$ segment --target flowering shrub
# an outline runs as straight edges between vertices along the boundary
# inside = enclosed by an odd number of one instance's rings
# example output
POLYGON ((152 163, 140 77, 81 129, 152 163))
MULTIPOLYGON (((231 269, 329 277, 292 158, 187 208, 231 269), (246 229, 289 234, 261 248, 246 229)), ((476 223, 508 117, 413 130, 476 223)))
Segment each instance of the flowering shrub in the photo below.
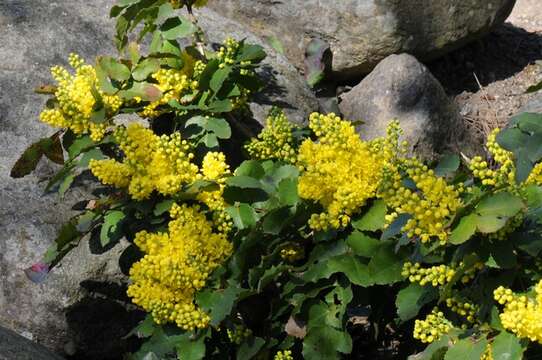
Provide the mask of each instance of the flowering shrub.
POLYGON ((146 340, 132 359, 174 358, 185 359, 336 359, 349 356, 381 359, 384 353, 397 358, 426 359, 521 359, 542 350, 542 264, 538 258, 542 249, 542 115, 524 114, 512 119, 508 128, 492 133, 487 142, 488 155, 470 159, 449 155, 436 164, 428 164, 408 154, 397 120, 390 122, 386 136, 363 142, 351 123, 334 114, 311 114, 307 127, 291 124, 281 109, 272 109, 263 132, 231 151, 235 132, 246 117, 248 98, 261 87, 255 71, 265 55, 261 47, 230 39, 215 52, 206 45, 191 8, 205 5, 205 1, 119 0, 110 13, 117 19, 117 43, 121 58, 101 57, 91 66, 74 54, 68 58, 74 73, 58 66, 51 70, 57 85, 40 89, 51 96, 39 119, 61 130, 31 146, 13 167, 12 176, 28 175, 43 155, 63 166, 46 187, 64 194, 76 178, 90 171, 98 186, 82 212, 65 225, 40 266, 32 266, 32 272, 43 272, 51 269, 88 234, 107 248, 124 238, 131 244, 125 251, 138 256, 130 262, 128 296, 149 315, 134 331, 146 340), (138 41, 152 37, 148 53, 142 54, 137 42, 128 41, 136 29, 138 41), (138 115, 122 123, 120 114, 138 115), (178 14, 185 7, 191 20, 178 14))

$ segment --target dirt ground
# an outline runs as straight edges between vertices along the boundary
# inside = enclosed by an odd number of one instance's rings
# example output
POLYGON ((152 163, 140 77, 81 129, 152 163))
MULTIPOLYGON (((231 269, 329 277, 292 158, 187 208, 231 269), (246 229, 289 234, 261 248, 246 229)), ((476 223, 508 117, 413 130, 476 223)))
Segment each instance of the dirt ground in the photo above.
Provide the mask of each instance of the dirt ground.
POLYGON ((518 112, 534 95, 525 93, 526 89, 542 80, 542 0, 518 0, 515 9, 505 24, 483 39, 454 52, 439 60, 429 64, 430 69, 443 85, 449 95, 453 96, 460 107, 462 117, 480 142, 492 128, 505 126, 510 116, 518 112))

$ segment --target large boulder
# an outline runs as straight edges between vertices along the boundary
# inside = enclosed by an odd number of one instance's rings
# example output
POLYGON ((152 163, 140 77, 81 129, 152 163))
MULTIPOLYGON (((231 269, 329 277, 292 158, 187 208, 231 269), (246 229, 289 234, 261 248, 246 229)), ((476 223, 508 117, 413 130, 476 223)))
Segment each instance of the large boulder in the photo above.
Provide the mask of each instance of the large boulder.
POLYGON ((350 91, 342 95, 339 107, 344 117, 350 120, 360 120, 364 122, 358 129, 363 139, 369 139, 385 135, 387 126, 392 119, 398 119, 404 131, 404 139, 408 141, 412 147, 411 151, 425 158, 433 158, 438 154, 450 149, 465 137, 465 132, 461 124, 458 107, 447 97, 443 88, 424 65, 408 54, 389 56, 380 63, 364 80, 350 91))
POLYGON ((334 54, 333 69, 344 76, 366 74, 388 55, 403 52, 410 53, 423 60, 429 60, 461 46, 468 42, 479 38, 504 21, 512 10, 516 0, 344 0, 338 1, 300 0, 221 0, 209 2, 210 6, 238 21, 249 26, 251 30, 261 35, 276 37, 283 43, 287 55, 294 64, 301 66, 306 45, 312 38, 320 38, 329 42, 334 54))
MULTIPOLYGON (((44 97, 33 93, 33 88, 52 82, 49 71, 51 65, 66 64, 69 52, 76 52, 91 63, 98 54, 115 54, 112 38, 115 25, 108 15, 111 0, 79 0, 56 2, 45 0, 24 1, 18 0, 2 0, 0 4, 0 26, 2 37, 0 52, 3 56, 0 68, 0 173, 0 228, 4 231, 0 245, 0 324, 56 351, 75 355, 79 359, 95 359, 120 358, 130 344, 120 340, 140 318, 119 308, 119 302, 108 302, 91 296, 95 290, 105 286, 109 292, 114 284, 118 284, 124 279, 118 269, 118 259, 126 244, 120 244, 106 254, 96 255, 91 253, 86 239, 53 270, 43 284, 32 283, 25 277, 24 269, 38 261, 55 238, 59 229, 74 213, 70 206, 88 197, 89 188, 82 186, 70 190, 62 201, 56 194, 43 194, 44 182, 58 168, 44 160, 39 165, 37 171, 21 179, 12 179, 9 175, 11 167, 26 148, 38 139, 52 134, 56 131, 37 120, 45 101, 44 97)), ((301 122, 317 103, 293 68, 283 57, 267 47, 269 54, 264 71, 269 74, 267 91, 260 97, 262 105, 251 105, 259 121, 263 122, 267 108, 282 96, 286 96, 285 104, 290 104, 290 115, 301 122)), ((211 29, 211 39, 222 40, 230 32, 235 38, 264 43, 234 22, 224 19, 212 12, 202 14, 201 25, 211 29)))
POLYGON ((0 326, 0 360, 62 360, 61 357, 51 352, 46 348, 27 339, 19 335, 14 332, 0 326))

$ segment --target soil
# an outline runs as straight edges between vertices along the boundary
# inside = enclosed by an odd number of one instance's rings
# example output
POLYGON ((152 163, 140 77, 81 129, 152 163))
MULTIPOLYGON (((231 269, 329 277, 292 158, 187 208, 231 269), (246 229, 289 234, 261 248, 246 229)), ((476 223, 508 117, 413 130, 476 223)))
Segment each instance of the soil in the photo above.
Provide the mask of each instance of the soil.
POLYGON ((482 144, 487 134, 494 128, 506 126, 509 118, 515 114, 531 99, 537 95, 525 93, 528 87, 542 81, 542 0, 518 0, 515 8, 505 24, 496 29, 485 38, 456 51, 430 64, 429 68, 442 84, 449 95, 454 97, 461 110, 461 115, 477 141, 482 144))

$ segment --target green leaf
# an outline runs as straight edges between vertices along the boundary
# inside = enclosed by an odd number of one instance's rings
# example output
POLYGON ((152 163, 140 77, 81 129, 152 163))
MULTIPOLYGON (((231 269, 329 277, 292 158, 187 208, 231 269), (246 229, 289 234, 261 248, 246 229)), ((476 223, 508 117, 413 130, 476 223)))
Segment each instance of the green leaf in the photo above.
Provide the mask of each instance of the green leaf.
POLYGON ((486 349, 487 343, 488 343, 486 339, 481 339, 475 342, 470 338, 466 338, 461 340, 460 340, 451 347, 447 352, 444 358, 446 360, 479 360, 484 353, 486 349))
POLYGON ((352 222, 352 226, 356 229, 362 231, 376 231, 380 230, 384 227, 385 223, 385 217, 387 210, 385 202, 381 200, 376 200, 368 211, 358 220, 352 222))
POLYGON ((64 164, 64 158, 62 145, 60 137, 60 132, 57 132, 49 138, 51 141, 43 143, 43 151, 45 156, 50 160, 57 164, 62 165, 64 164))
POLYGON ((229 123, 225 119, 219 118, 210 117, 208 118, 204 128, 209 131, 213 133, 217 137, 221 139, 229 139, 231 136, 231 129, 229 123))
POLYGON ((225 100, 220 100, 212 102, 208 107, 208 111, 215 113, 221 113, 228 112, 232 111, 233 107, 233 105, 230 99, 223 99, 225 100))
POLYGON ((438 340, 432 343, 421 353, 414 355, 408 357, 408 360, 443 360, 444 356, 448 349, 448 347, 452 345, 452 341, 448 335, 444 335, 438 340))
POLYGON ((54 243, 48 250, 44 257, 44 262, 50 265, 51 268, 62 259, 62 258, 67 252, 76 246, 81 237, 82 233, 77 230, 77 219, 73 217, 70 221, 62 226, 54 243))
POLYGON ((476 214, 471 214, 462 218, 461 218, 460 222, 452 232, 450 237, 449 242, 455 245, 461 244, 467 241, 475 234, 477 227, 478 222, 478 218, 476 214))
POLYGON ((533 93, 542 90, 542 81, 537 84, 533 85, 528 88, 527 87, 526 93, 533 93))
POLYGON ((97 59, 100 66, 110 78, 119 81, 125 81, 130 79, 131 75, 129 68, 125 65, 119 62, 115 59, 108 56, 101 57, 97 59))
POLYGON ((404 213, 399 215, 384 231, 381 236, 381 240, 387 240, 401 233, 402 228, 405 226, 412 216, 409 214, 404 213))
POLYGON ((350 246, 356 255, 364 257, 369 258, 373 257, 378 249, 382 243, 378 240, 371 237, 361 232, 355 231, 350 234, 346 240, 347 244, 350 246))
POLYGON ((259 337, 250 337, 242 343, 238 349, 236 359, 239 360, 248 360, 254 358, 258 353, 265 345, 265 340, 259 337))
POLYGON ((284 207, 277 209, 273 210, 264 217, 262 226, 263 226, 264 233, 270 234, 277 235, 282 231, 288 220, 291 216, 291 212, 289 207, 284 207))
POLYGON ((240 175, 239 176, 235 176, 231 177, 226 180, 226 185, 245 189, 246 188, 261 188, 261 182, 254 178, 248 176, 240 175))
POLYGON ((160 202, 157 204, 156 205, 153 212, 155 216, 160 216, 169 211, 175 202, 174 200, 165 200, 161 202, 160 202))
POLYGON ((352 340, 349 334, 346 332, 341 331, 328 326, 321 326, 323 327, 314 328, 309 331, 303 341, 303 356, 305 359, 316 360, 331 360, 340 359, 341 357, 339 353, 348 354, 352 351, 352 340))
POLYGON ((403 280, 403 278, 401 274, 404 262, 402 258, 395 253, 394 248, 394 244, 389 244, 380 246, 375 256, 370 261, 368 266, 372 282, 379 285, 385 285, 394 283, 403 280))
POLYGON ((204 358, 206 353, 205 341, 205 337, 201 336, 194 340, 187 334, 179 340, 177 347, 177 355, 179 359, 186 360, 199 360, 204 358))
POLYGON ((216 135, 212 133, 208 133, 204 135, 201 141, 204 143, 207 148, 212 149, 217 148, 219 145, 218 139, 216 135))
POLYGON ((145 341, 138 352, 133 355, 133 359, 138 360, 144 360, 146 356, 150 353, 155 355, 159 359, 168 359, 167 355, 174 353, 177 346, 182 339, 185 335, 168 335, 162 327, 158 327, 150 338, 145 341))
POLYGON ((327 261, 326 266, 328 276, 334 273, 344 273, 353 284, 366 287, 372 285, 373 283, 368 266, 351 254, 346 254, 331 258, 327 261))
POLYGON ((507 218, 498 217, 491 215, 493 216, 478 216, 477 221, 477 226, 478 230, 482 233, 493 233, 499 230, 505 226, 507 222, 507 218))
POLYGON ((132 73, 134 80, 139 81, 143 81, 147 79, 150 75, 156 72, 160 69, 160 63, 158 59, 148 58, 139 63, 134 69, 132 73))
POLYGON ((518 197, 507 192, 502 192, 493 195, 484 199, 477 205, 476 210, 477 213, 482 216, 494 216, 511 217, 517 214, 524 206, 523 201, 518 197))
POLYGON ((68 150, 68 154, 71 160, 75 158, 79 155, 86 149, 95 145, 95 144, 88 135, 84 135, 75 139, 71 146, 69 146, 68 150))
POLYGON ((292 206, 296 205, 299 201, 298 188, 298 178, 288 178, 280 181, 278 188, 279 199, 281 203, 287 205, 292 206))
POLYGON ((119 96, 126 100, 130 100, 136 97, 140 98, 144 101, 149 101, 151 102, 159 100, 162 96, 162 91, 155 86, 149 83, 143 82, 133 82, 132 87, 126 90, 119 91, 119 96))
POLYGON ((169 40, 174 40, 179 38, 183 38, 189 36, 193 34, 197 31, 197 27, 190 21, 182 17, 177 17, 166 20, 160 29, 162 33, 162 38, 169 40))
POLYGON ((225 81, 228 77, 232 71, 232 68, 230 66, 226 66, 222 68, 219 68, 212 76, 210 82, 210 88, 216 93, 218 93, 222 87, 225 81))
POLYGON ((94 123, 101 124, 99 123, 104 123, 106 120, 106 111, 104 107, 102 106, 97 110, 92 112, 91 115, 90 120, 94 123))
POLYGON ((234 173, 237 176, 246 176, 257 179, 261 179, 265 175, 265 171, 260 162, 256 160, 248 160, 241 163, 234 173))
POLYGON ((238 55, 237 60, 241 62, 244 61, 259 62, 263 60, 266 56, 266 54, 262 47, 258 45, 248 45, 243 43, 243 45, 238 55))
POLYGON ((406 321, 416 317, 423 306, 438 298, 438 291, 435 287, 427 286, 423 287, 416 283, 413 283, 399 291, 396 300, 397 313, 402 321, 406 321))
POLYGON ((247 204, 243 203, 226 208, 227 213, 230 215, 236 227, 241 230, 253 227, 257 221, 257 214, 251 206, 247 204))
POLYGON ((42 145, 50 140, 46 138, 47 139, 42 139, 35 143, 34 143, 27 148, 13 166, 9 175, 13 178, 21 178, 31 173, 35 169, 43 155, 43 149, 42 145))
POLYGON ((437 176, 443 177, 451 174, 458 170, 458 169, 460 165, 460 160, 458 156, 454 154, 452 155, 448 155, 442 158, 437 166, 434 171, 437 176))
POLYGON ((242 290, 236 286, 231 285, 224 290, 201 290, 196 296, 196 303, 203 308, 206 312, 210 314, 211 320, 210 324, 215 327, 222 322, 231 312, 234 305, 238 297, 242 292, 242 290))
POLYGON ((121 231, 120 224, 124 220, 126 216, 124 212, 118 210, 108 211, 104 217, 104 222, 101 228, 100 237, 100 241, 102 246, 104 247, 111 243, 120 239, 121 235, 121 231))
POLYGON ((491 346, 492 352, 492 360, 519 360, 523 359, 523 355, 524 349, 521 344, 518 338, 512 334, 502 331, 493 341, 491 346))
POLYGON ((77 174, 71 173, 66 176, 62 180, 59 185, 58 192, 60 198, 63 198, 66 192, 71 186, 77 174))
POLYGON ((82 155, 79 161, 78 166, 82 168, 87 168, 91 160, 101 160, 106 158, 106 157, 101 150, 97 148, 93 148, 86 152, 82 155))

